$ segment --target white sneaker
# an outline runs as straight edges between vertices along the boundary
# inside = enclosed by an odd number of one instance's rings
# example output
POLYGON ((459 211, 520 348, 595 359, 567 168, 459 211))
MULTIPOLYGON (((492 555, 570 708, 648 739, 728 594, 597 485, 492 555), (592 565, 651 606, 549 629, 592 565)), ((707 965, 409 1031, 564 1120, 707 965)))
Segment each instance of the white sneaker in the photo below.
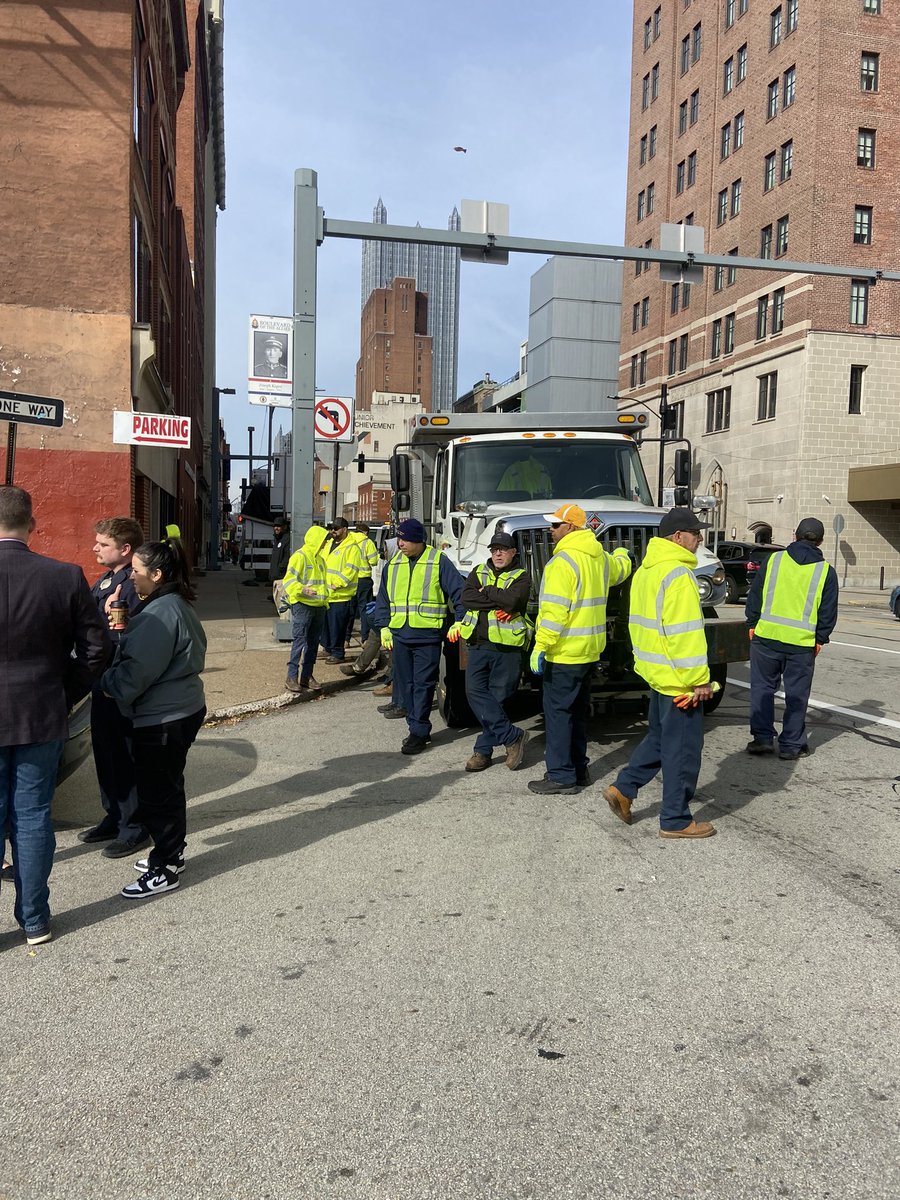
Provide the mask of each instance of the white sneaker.
POLYGON ((126 898, 149 898, 166 891, 178 888, 180 884, 177 874, 163 868, 153 871, 148 870, 133 883, 125 886, 121 891, 121 895, 126 898))
MULTIPOLYGON (((185 868, 185 863, 183 851, 177 855, 173 863, 166 864, 166 868, 170 873, 181 874, 185 868)), ((142 874, 148 872, 149 868, 149 858, 142 858, 135 861, 133 865, 137 872, 142 874)))

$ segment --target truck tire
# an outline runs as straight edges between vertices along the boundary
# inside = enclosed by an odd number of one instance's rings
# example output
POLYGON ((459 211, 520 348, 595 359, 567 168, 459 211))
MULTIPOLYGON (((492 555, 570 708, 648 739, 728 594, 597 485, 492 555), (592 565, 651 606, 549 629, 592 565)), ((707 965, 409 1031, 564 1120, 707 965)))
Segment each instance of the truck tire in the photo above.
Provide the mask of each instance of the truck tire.
POLYGON ((443 671, 437 688, 438 709, 447 726, 451 728, 465 728, 478 724, 467 701, 465 687, 465 673, 459 668, 459 654, 457 646, 451 643, 445 643, 443 671))
POLYGON ((711 715, 718 707, 724 697, 727 674, 727 664, 716 664, 710 667, 710 672, 711 680, 719 683, 721 689, 712 696, 710 700, 704 702, 704 711, 705 715, 711 715))

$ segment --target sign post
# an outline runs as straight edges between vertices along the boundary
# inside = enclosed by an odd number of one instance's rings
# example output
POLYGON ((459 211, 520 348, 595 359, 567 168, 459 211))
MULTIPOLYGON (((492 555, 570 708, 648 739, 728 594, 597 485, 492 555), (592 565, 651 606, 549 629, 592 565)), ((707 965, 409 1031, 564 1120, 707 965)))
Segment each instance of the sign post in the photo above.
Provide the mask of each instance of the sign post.
POLYGON ((341 443, 352 443, 354 439, 354 397, 324 397, 316 401, 314 412, 314 424, 316 438, 333 443, 331 514, 332 524, 337 516, 337 479, 340 466, 340 455, 341 443))
POLYGON ((64 415, 63 400, 5 391, 0 391, 0 420, 8 421, 7 445, 5 471, 5 486, 12 486, 14 477, 15 452, 17 436, 17 423, 25 423, 58 428, 62 426, 64 415))

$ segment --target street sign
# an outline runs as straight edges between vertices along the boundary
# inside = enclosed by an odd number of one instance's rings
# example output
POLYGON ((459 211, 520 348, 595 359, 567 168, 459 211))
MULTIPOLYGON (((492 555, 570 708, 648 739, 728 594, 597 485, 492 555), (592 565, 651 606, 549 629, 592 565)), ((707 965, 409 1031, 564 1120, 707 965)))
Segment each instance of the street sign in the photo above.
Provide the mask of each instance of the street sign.
POLYGON ((353 420, 354 406, 354 397, 323 397, 316 401, 314 414, 315 438, 334 442, 352 442, 354 438, 353 420))
POLYGON ((316 439, 314 444, 316 457, 321 464, 329 470, 333 470, 334 462, 334 451, 338 451, 338 470, 347 467, 359 453, 359 447, 355 442, 349 443, 345 442, 341 443, 316 439))
POLYGON ((293 318, 252 314, 249 323, 248 360, 248 399, 257 396, 269 398, 257 402, 270 403, 273 396, 283 396, 287 405, 291 404, 292 388, 293 318))
POLYGON ((252 404, 272 407, 291 408, 293 404, 291 395, 277 395, 248 393, 248 402, 252 404))
POLYGON ((58 428, 63 425, 64 411, 63 401, 59 399, 28 395, 14 392, 0 391, 0 421, 33 424, 58 428))
POLYGON ((839 513, 835 515, 833 522, 833 530, 836 534, 840 534, 843 530, 845 526, 845 517, 839 513))
POLYGON ((113 442, 119 444, 165 446, 177 448, 189 448, 191 443, 191 419, 187 417, 128 411, 114 411, 113 442))

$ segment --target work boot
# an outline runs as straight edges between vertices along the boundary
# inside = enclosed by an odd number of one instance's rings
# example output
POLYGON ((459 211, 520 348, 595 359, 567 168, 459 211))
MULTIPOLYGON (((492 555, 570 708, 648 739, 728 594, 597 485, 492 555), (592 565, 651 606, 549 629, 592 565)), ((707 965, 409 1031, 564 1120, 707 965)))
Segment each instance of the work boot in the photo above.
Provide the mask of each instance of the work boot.
POLYGON ((361 673, 356 670, 355 664, 345 664, 341 665, 339 669, 342 674, 349 677, 359 676, 361 673))
POLYGON ((299 680, 295 678, 288 677, 285 682, 285 689, 289 692, 296 694, 302 690, 299 680))
POLYGON ((404 755, 412 755, 420 753, 426 748, 430 741, 430 738, 411 734, 402 742, 401 751, 404 755))
POLYGON ((525 748, 529 739, 529 733, 523 731, 517 740, 506 747, 506 765, 511 770, 515 770, 522 764, 525 748))
POLYGON ((749 754, 756 755, 765 755, 774 754, 775 750, 774 742, 770 741, 762 741, 754 739, 746 745, 746 750, 749 754))
POLYGON ((548 777, 542 778, 544 779, 529 782, 528 787, 531 792, 541 795, 572 795, 577 794, 578 789, 576 784, 569 785, 556 782, 548 777))
POLYGON ((469 758, 465 765, 466 772, 474 772, 481 771, 488 768, 491 764, 492 760, 491 756, 475 751, 469 758))
POLYGON ((631 825, 631 810, 632 800, 619 791, 613 784, 603 789, 603 794, 613 814, 627 825, 631 825))
POLYGON ((778 756, 780 760, 794 761, 802 757, 807 757, 810 753, 808 745, 805 745, 796 751, 788 749, 779 749, 778 756))
POLYGON ((388 683, 380 687, 373 689, 373 695, 381 697, 388 696, 386 697, 392 696, 393 690, 392 683, 388 683))
POLYGON ((313 691, 320 691, 322 685, 315 680, 314 676, 300 677, 299 683, 301 688, 313 691))
POLYGON ((403 708, 392 704, 380 709, 386 719, 402 719, 407 717, 407 710, 403 708))
POLYGON ((716 834, 716 828, 709 822, 692 820, 689 825, 679 830, 668 830, 660 829, 659 836, 664 839, 687 838, 704 838, 716 834))

